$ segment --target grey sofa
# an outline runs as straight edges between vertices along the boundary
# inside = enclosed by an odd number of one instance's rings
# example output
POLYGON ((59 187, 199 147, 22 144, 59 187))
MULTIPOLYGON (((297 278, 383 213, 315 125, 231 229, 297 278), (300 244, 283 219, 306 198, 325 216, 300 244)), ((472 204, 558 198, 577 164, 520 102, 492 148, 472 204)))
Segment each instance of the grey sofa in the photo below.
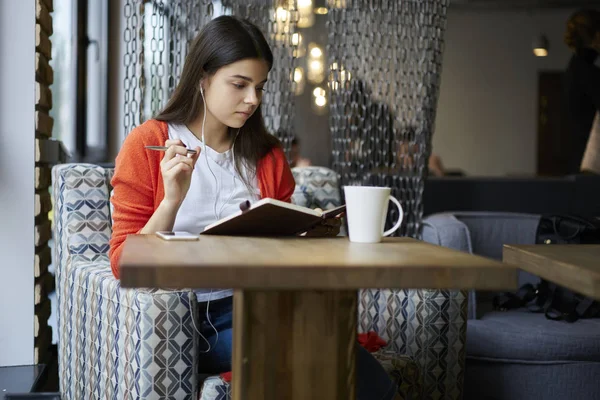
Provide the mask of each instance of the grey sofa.
MULTIPOLYGON (((573 324, 549 320, 542 314, 532 313, 524 309, 505 311, 493 311, 491 303, 493 293, 472 292, 469 296, 469 318, 467 326, 467 352, 464 389, 464 400, 486 399, 507 400, 532 399, 591 400, 600 399, 600 319, 580 320, 573 324)), ((456 212, 435 214, 424 219, 423 240, 432 243, 501 260, 502 244, 533 244, 540 215, 496 212, 456 212)), ((521 271, 519 275, 519 284, 539 281, 537 277, 521 271)))

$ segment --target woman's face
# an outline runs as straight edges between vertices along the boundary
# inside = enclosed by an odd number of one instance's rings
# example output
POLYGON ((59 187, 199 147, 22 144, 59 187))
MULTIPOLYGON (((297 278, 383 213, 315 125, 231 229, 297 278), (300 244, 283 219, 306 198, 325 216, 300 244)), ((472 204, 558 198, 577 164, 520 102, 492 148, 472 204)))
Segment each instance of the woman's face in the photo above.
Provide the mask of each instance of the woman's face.
POLYGON ((259 106, 262 100, 263 92, 269 70, 268 65, 263 59, 244 59, 220 68, 216 73, 203 82, 204 94, 208 113, 220 122, 229 127, 236 128, 242 127, 259 106))

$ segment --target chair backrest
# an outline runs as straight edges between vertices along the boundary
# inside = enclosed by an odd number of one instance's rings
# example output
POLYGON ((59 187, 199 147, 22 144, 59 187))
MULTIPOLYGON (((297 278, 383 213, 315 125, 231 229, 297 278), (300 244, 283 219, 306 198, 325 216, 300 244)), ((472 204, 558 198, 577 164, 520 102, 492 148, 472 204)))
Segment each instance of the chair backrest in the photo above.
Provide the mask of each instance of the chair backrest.
POLYGON ((111 222, 109 202, 109 183, 114 170, 90 164, 60 164, 53 167, 52 171, 54 210, 54 232, 55 248, 53 262, 58 275, 68 258, 83 258, 90 261, 94 261, 99 258, 107 257, 111 232, 111 222))
POLYGON ((537 226, 541 216, 533 214, 493 212, 458 212, 453 214, 456 218, 462 222, 468 227, 471 237, 471 243, 473 251, 476 254, 500 260, 502 259, 502 249, 504 244, 535 244, 537 226))
MULTIPOLYGON (((92 261, 102 256, 107 256, 112 228, 110 196, 111 190, 110 183, 114 170, 91 164, 61 164, 54 166, 52 171, 53 187, 55 256, 53 262, 58 271, 68 258, 83 258, 92 261)), ((297 184, 293 197, 294 203, 313 208, 329 209, 341 204, 337 173, 327 168, 313 166, 292 169, 297 184)))
MULTIPOLYGON (((423 239, 426 241, 502 261, 502 249, 504 244, 535 244, 537 229, 541 215, 520 213, 494 212, 451 212, 431 215, 424 219, 423 239)), ((519 285, 528 282, 535 282, 540 279, 526 272, 519 271, 519 285)))
MULTIPOLYGON (((57 261, 63 261, 67 254, 64 249, 74 255, 87 255, 93 258, 94 254, 107 254, 112 225, 110 197, 111 191, 110 181, 114 172, 114 168, 105 168, 97 165, 72 163, 56 165, 53 169, 53 190, 55 226, 54 235, 57 248, 57 261)), ((341 205, 341 200, 338 176, 333 170, 323 167, 310 166, 292 169, 296 184, 296 189, 293 195, 293 202, 307 207, 327 209, 341 205)))
POLYGON ((292 170, 296 183, 296 193, 301 192, 305 198, 306 204, 301 204, 307 207, 314 208, 329 209, 341 205, 341 196, 338 175, 335 171, 325 167, 313 166, 303 167, 293 168, 292 170))

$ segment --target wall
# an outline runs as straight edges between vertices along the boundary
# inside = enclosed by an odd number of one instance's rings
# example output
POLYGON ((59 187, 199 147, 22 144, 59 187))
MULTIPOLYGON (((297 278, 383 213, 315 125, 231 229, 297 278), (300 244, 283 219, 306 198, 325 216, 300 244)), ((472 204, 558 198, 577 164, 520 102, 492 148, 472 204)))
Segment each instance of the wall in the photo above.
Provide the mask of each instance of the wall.
POLYGON ((441 86, 432 150, 440 155, 446 167, 462 169, 470 175, 534 174, 536 170, 537 140, 537 73, 542 70, 564 70, 571 54, 562 41, 566 20, 573 10, 542 10, 535 13, 489 11, 483 12, 450 10, 448 20, 441 86), (549 56, 543 59, 532 55, 532 40, 541 33, 547 34, 550 44, 549 56))
POLYGON ((0 218, 3 228, 0 232, 0 252, 2 259, 0 266, 0 275, 3 283, 0 295, 0 366, 32 364, 34 360, 34 197, 35 92, 35 38, 36 0, 0 1, 0 107, 0 218))
MULTIPOLYGON (((544 70, 564 70, 571 54, 562 41, 566 21, 573 9, 543 10, 530 13, 519 11, 476 11, 449 9, 441 85, 433 144, 433 150, 440 155, 446 167, 461 169, 470 175, 526 175, 536 173, 537 135, 537 100, 538 72, 544 70), (543 32, 550 41, 549 57, 541 58, 532 55, 532 40, 543 32)), ((296 131, 302 142, 303 155, 312 159, 315 164, 328 165, 331 145, 327 117, 314 115, 310 106, 312 86, 308 85, 305 94, 296 98, 296 131)), ((322 41, 327 28, 318 18, 310 34, 322 41)))

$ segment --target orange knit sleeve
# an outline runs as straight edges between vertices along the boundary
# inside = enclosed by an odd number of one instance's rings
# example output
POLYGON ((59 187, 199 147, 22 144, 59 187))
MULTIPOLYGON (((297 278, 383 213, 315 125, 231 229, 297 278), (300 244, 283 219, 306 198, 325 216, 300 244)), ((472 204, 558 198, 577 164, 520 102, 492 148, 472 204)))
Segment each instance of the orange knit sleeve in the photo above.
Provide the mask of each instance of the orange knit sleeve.
POLYGON ((113 223, 109 254, 111 268, 115 277, 119 279, 119 261, 124 241, 128 235, 138 233, 145 225, 154 213, 154 204, 156 185, 153 181, 152 164, 157 160, 148 158, 148 151, 144 149, 145 142, 154 135, 142 125, 131 132, 126 138, 116 159, 115 170, 111 183, 113 187, 113 192, 111 200, 114 210, 112 215, 113 223))
POLYGON ((282 149, 278 147, 273 150, 275 158, 275 169, 278 180, 277 191, 277 199, 286 202, 290 202, 295 189, 295 180, 288 162, 282 149))

